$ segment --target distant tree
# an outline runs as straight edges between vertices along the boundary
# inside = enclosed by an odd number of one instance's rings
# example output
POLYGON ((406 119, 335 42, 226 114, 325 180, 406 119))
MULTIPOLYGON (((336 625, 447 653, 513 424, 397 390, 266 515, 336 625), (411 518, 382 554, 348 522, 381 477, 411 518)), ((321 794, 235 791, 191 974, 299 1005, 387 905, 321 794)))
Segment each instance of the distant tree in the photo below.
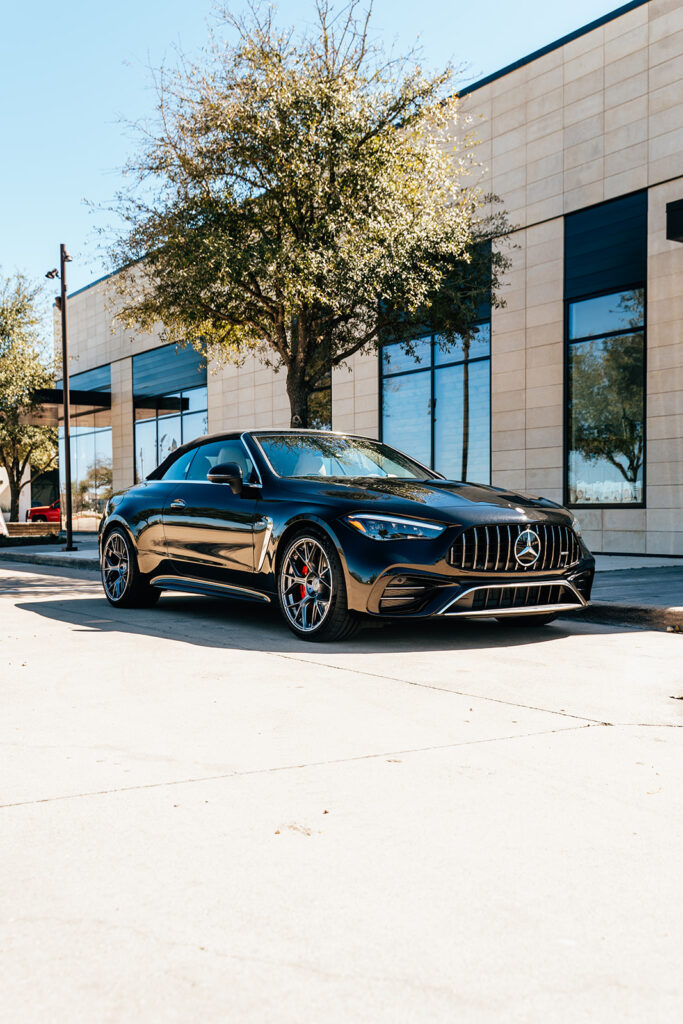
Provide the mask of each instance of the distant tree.
POLYGON ((452 340, 467 334, 482 298, 492 300, 507 257, 479 242, 506 233, 508 222, 476 185, 476 144, 458 110, 451 66, 434 75, 422 70, 413 53, 403 58, 387 57, 370 36, 370 10, 362 14, 356 0, 337 12, 324 0, 318 0, 316 28, 302 35, 275 27, 271 8, 254 3, 246 19, 222 12, 233 42, 213 41, 202 61, 159 73, 158 123, 144 130, 138 153, 127 168, 137 187, 119 196, 117 207, 128 227, 112 253, 123 323, 148 329, 160 322, 166 341, 191 342, 212 356, 235 361, 258 349, 264 362, 286 372, 292 425, 306 425, 314 412, 309 399, 325 387, 331 368, 388 340, 408 340, 426 328, 452 340))
MULTIPOLYGON (((644 458, 644 344, 642 332, 572 345, 572 446, 589 461, 606 460, 615 467, 627 482, 635 486, 639 480, 644 458)), ((637 289, 622 294, 614 311, 621 315, 620 326, 639 332, 644 322, 644 290, 637 289)))
POLYGON ((89 510, 102 511, 107 500, 113 494, 113 471, 111 458, 99 458, 90 466, 84 476, 79 480, 76 492, 76 507, 78 512, 89 510))
POLYGON ((18 521, 20 493, 29 481, 23 479, 26 470, 30 465, 33 479, 56 467, 58 458, 57 432, 55 428, 27 425, 24 417, 40 408, 35 396, 36 389, 53 385, 53 374, 43 359, 38 331, 39 317, 39 289, 31 285, 23 275, 17 274, 10 278, 0 278, 0 463, 8 474, 11 501, 10 520, 18 521))
POLYGON ((589 462, 604 459, 611 463, 628 482, 636 485, 642 468, 644 455, 643 358, 643 339, 641 333, 605 339, 599 343, 588 343, 572 346, 572 444, 589 462))

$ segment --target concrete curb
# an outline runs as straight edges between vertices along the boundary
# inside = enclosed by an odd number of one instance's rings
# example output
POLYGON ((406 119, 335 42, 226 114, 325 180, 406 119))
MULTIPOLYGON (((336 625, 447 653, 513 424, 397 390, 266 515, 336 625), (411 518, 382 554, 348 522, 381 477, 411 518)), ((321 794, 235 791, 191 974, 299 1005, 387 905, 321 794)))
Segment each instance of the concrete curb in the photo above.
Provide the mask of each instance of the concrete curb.
POLYGON ((645 628, 664 630, 671 626, 677 626, 683 629, 683 607, 671 607, 647 605, 639 605, 615 602, 603 602, 597 601, 591 603, 587 608, 578 610, 565 617, 579 618, 589 621, 607 624, 622 624, 638 626, 645 628))
POLYGON ((11 552, 0 550, 0 562, 12 562, 37 565, 53 566, 94 571, 99 571, 99 561, 97 557, 89 558, 85 557, 75 558, 66 554, 49 554, 45 553, 31 554, 28 546, 24 552, 12 551, 11 552))

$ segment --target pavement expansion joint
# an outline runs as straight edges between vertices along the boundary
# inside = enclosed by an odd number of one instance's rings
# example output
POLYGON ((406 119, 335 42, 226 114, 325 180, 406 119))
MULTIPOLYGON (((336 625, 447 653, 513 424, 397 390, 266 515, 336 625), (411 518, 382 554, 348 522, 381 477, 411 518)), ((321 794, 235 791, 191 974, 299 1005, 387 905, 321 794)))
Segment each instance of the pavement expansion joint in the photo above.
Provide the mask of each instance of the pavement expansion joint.
POLYGON ((288 660, 310 664, 317 664, 323 667, 344 672, 352 671, 357 674, 426 689, 434 690, 468 698, 474 700, 480 700, 512 707, 522 710, 531 710, 581 721, 593 725, 611 725, 612 723, 560 710, 516 702, 461 690, 456 690, 450 687, 407 679, 382 673, 372 672, 362 668, 351 668, 299 657, 278 652, 275 656, 288 660))
POLYGON ((370 760, 391 758, 481 745, 533 738, 594 728, 603 724, 590 722, 585 724, 554 729, 542 730, 529 733, 521 733, 414 748, 375 752, 325 760, 232 771, 213 775, 170 780, 92 791, 51 796, 0 804, 0 810, 33 805, 155 789, 253 776, 350 764, 370 760))

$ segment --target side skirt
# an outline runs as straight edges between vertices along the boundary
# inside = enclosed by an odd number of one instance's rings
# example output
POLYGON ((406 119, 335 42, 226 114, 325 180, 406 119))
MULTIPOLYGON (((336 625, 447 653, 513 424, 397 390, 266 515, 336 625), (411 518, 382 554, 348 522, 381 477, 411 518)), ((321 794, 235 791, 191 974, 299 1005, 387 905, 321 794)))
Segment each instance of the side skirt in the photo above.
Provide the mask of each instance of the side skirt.
POLYGON ((149 579, 150 584, 160 589, 181 592, 223 597, 232 597, 266 603, 270 603, 272 598, 261 592, 239 586, 207 581, 189 577, 171 576, 156 576, 149 579))

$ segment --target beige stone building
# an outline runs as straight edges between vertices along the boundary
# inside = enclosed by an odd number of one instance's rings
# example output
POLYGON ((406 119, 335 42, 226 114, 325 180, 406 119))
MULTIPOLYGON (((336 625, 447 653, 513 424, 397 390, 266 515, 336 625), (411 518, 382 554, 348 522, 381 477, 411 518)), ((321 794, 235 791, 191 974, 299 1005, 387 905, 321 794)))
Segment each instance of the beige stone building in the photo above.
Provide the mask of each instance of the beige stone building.
MULTIPOLYGON (((594 551, 683 555, 683 5, 679 0, 637 0, 462 91, 462 112, 472 115, 480 141, 484 188, 501 196, 515 229, 502 307, 483 312, 469 352, 442 354, 437 340, 425 337, 419 364, 397 350, 358 356, 334 372, 331 385, 332 429, 383 437, 451 477, 473 479, 549 497, 573 506, 594 551), (466 425, 462 399, 465 386, 470 398, 466 425)), ((101 406, 86 396, 76 410, 75 464, 84 523, 109 487, 125 487, 144 474, 175 445, 199 434, 243 426, 282 427, 290 421, 284 378, 250 358, 242 367, 201 367, 193 353, 160 347, 159 338, 112 330, 106 278, 69 297, 72 389, 102 394, 101 406)))

